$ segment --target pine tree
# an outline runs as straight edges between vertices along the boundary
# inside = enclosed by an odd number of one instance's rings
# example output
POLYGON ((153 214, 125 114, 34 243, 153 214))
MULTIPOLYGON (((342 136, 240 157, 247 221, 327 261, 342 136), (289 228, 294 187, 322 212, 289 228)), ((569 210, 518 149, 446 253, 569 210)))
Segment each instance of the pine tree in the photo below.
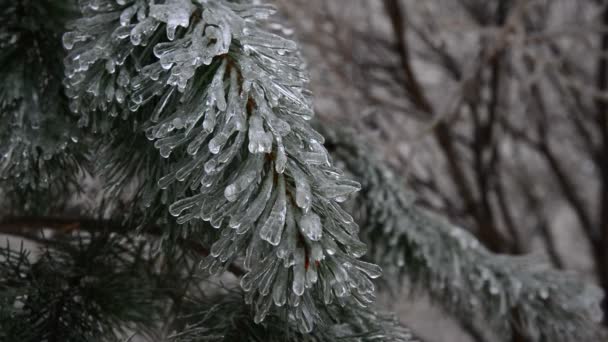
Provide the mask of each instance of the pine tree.
POLYGON ((1 190, 4 196, 0 232, 36 242, 39 248, 4 246, 0 260, 0 339, 8 341, 127 341, 138 335, 153 341, 251 340, 256 341, 414 341, 411 331, 373 305, 383 267, 387 286, 401 286, 406 280, 469 324, 487 324, 506 341, 518 335, 533 341, 597 341, 601 334, 596 326, 602 292, 568 275, 549 270, 537 270, 528 259, 494 255, 486 250, 467 232, 423 211, 388 165, 350 131, 315 122, 321 134, 311 127, 314 115, 305 64, 295 43, 285 37, 286 29, 272 18, 274 7, 252 0, 80 0, 77 4, 67 0, 1 0, 0 56, 1 190), (82 193, 91 191, 90 179, 102 185, 97 201, 82 206, 82 193), (225 272, 238 278, 237 288, 214 283, 225 272))

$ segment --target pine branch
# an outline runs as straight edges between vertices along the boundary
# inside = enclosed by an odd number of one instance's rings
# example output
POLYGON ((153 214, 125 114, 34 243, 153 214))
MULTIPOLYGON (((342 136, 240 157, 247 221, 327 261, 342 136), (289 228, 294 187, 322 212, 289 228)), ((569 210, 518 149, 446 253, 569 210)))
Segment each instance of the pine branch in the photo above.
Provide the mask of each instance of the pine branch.
POLYGON ((3 24, 0 30, 0 77, 3 81, 0 85, 0 126, 4 128, 0 133, 0 179, 5 197, 9 197, 9 204, 18 204, 23 208, 48 208, 51 199, 67 189, 76 187, 78 177, 86 163, 86 156, 83 148, 73 142, 82 138, 82 134, 73 123, 68 107, 68 102, 62 87, 63 72, 61 58, 63 54, 60 39, 64 25, 74 13, 73 3, 69 1, 56 1, 52 0, 30 1, 0 1, 0 20, 3 24), (46 192, 33 195, 40 189, 46 189, 46 192))
MULTIPOLYGON (((169 340, 177 342, 194 341, 252 340, 257 341, 299 341, 312 339, 316 341, 416 341, 410 331, 391 317, 362 308, 352 302, 347 302, 345 307, 330 305, 323 317, 323 323, 310 335, 300 333, 296 324, 290 321, 282 310, 271 310, 263 324, 255 324, 253 315, 243 300, 243 293, 239 290, 207 298, 204 291, 197 295, 187 291, 174 299, 170 293, 183 281, 171 281, 168 273, 161 271, 153 281, 148 278, 142 279, 139 272, 124 274, 120 281, 125 281, 125 276, 130 276, 153 287, 144 290, 128 281, 130 288, 139 290, 132 299, 149 301, 146 306, 136 305, 132 307, 132 314, 150 315, 148 304, 166 301, 170 298, 182 303, 176 312, 180 317, 163 318, 173 320, 172 329, 179 329, 169 340), (153 284, 159 281, 170 285, 153 284)), ((0 327, 4 327, 0 336, 9 340, 33 341, 46 337, 67 341, 93 340, 98 341, 118 341, 118 336, 124 336, 126 332, 119 327, 131 322, 112 307, 96 312, 97 323, 108 321, 112 315, 119 315, 112 323, 112 329, 102 328, 112 333, 100 335, 97 326, 73 320, 79 317, 87 317, 89 311, 76 305, 66 294, 79 298, 81 291, 76 285, 59 289, 52 287, 43 289, 46 298, 58 298, 58 301, 28 302, 31 307, 53 306, 57 314, 42 317, 36 326, 28 315, 40 311, 34 310, 21 311, 25 305, 21 301, 32 297, 29 293, 41 290, 37 282, 20 276, 16 281, 0 281, 0 302, 7 303, 0 312, 0 327), (2 285, 9 283, 12 288, 22 290, 15 292, 2 285), (20 315, 21 320, 15 321, 15 315, 20 315), (72 326, 66 327, 64 322, 71 322, 72 326), (71 320, 65 319, 69 314, 71 320), (35 285, 24 285, 31 282, 35 285)), ((42 259, 52 264, 43 269, 61 269, 72 276, 68 263, 94 264, 86 267, 87 273, 94 270, 104 277, 87 285, 94 289, 104 286, 96 282, 106 282, 105 278, 115 278, 117 273, 102 273, 105 269, 98 269, 95 259, 104 261, 120 270, 120 262, 114 257, 124 253, 138 255, 141 260, 146 259, 145 249, 130 244, 117 246, 101 244, 109 249, 100 247, 96 237, 90 240, 98 246, 91 251, 90 243, 74 243, 64 239, 67 233, 83 235, 84 230, 95 235, 103 231, 102 237, 109 232, 100 228, 100 222, 86 219, 52 218, 30 218, 6 218, 0 225, 0 232, 19 235, 29 234, 36 235, 34 227, 57 230, 58 234, 43 241, 52 255, 56 254, 55 250, 70 251, 70 257, 42 259)), ((30 265, 26 252, 16 253, 8 248, 3 252, 16 257, 0 258, 0 269, 4 267, 19 275, 32 273, 36 266, 30 265), (13 264, 22 264, 18 268, 13 264)), ((107 303, 120 303, 119 307, 128 307, 121 289, 112 288, 103 299, 107 303)), ((157 336, 158 317, 146 316, 137 331, 147 331, 152 336, 157 336)), ((118 237, 133 230, 116 228, 111 232, 118 237)), ((47 279, 48 275, 37 275, 42 279, 47 279)), ((88 274, 80 277, 95 277, 88 274)), ((148 270, 157 268, 146 266, 148 270)))
POLYGON ((598 323, 602 316, 600 306, 602 292, 594 286, 583 282, 576 276, 536 266, 538 262, 527 257, 513 257, 494 254, 487 250, 469 233, 417 208, 414 197, 385 163, 352 132, 344 129, 333 132, 324 132, 336 158, 346 164, 346 168, 362 181, 361 198, 357 205, 361 214, 362 236, 374 252, 369 258, 384 267, 389 278, 410 279, 415 288, 427 291, 434 300, 461 319, 471 322, 482 320, 489 324, 495 333, 507 342, 514 333, 522 334, 531 341, 596 341, 601 339, 598 323))
POLYGON ((9 244, 0 250, 0 339, 4 341, 63 341, 70 342, 93 341, 116 341, 132 329, 144 334, 157 323, 162 314, 162 310, 168 299, 162 290, 160 279, 150 272, 154 268, 149 265, 155 262, 150 256, 145 254, 145 242, 130 240, 123 237, 104 235, 95 235, 88 237, 61 239, 43 249, 39 256, 34 257, 24 250, 14 251, 9 244))
POLYGON ((377 341, 412 342, 417 341, 409 330, 401 325, 392 317, 376 313, 370 310, 354 306, 347 306, 343 308, 336 305, 331 305, 320 327, 310 334, 303 334, 283 316, 271 311, 263 324, 253 324, 254 318, 249 310, 244 304, 241 292, 232 290, 226 293, 209 298, 201 302, 190 303, 192 307, 192 313, 182 318, 184 328, 177 332, 170 338, 170 342, 223 341, 257 341, 261 342, 318 341, 377 341))
POLYGON ((180 225, 201 220, 209 222, 221 232, 202 265, 212 274, 218 273, 243 254, 247 273, 240 282, 256 312, 255 321, 261 323, 273 305, 292 313, 302 331, 310 332, 324 309, 314 303, 321 297, 325 305, 352 299, 364 306, 373 301, 374 287, 370 279, 381 275, 378 266, 357 260, 367 249, 357 238, 358 227, 337 203, 359 189, 359 184, 344 177, 341 171, 333 167, 323 144, 324 139, 307 124, 313 113, 306 84, 307 78, 295 43, 265 29, 263 21, 275 12, 272 7, 252 1, 209 0, 205 1, 171 0, 158 5, 152 1, 113 0, 85 0, 80 3, 83 17, 75 21, 63 37, 65 47, 70 50, 66 63, 66 82, 72 108, 81 115, 80 124, 106 136, 116 134, 114 141, 128 141, 130 136, 145 134, 166 161, 169 173, 158 179, 161 196, 180 225), (119 126, 132 127, 128 132, 119 126), (113 120, 120 115, 125 121, 113 120))
MULTIPOLYGON (((102 220, 80 217, 74 217, 72 218, 63 216, 61 217, 6 217, 0 220, 0 234, 16 236, 44 244, 52 243, 52 239, 50 240, 44 237, 43 230, 53 230, 56 235, 68 235, 85 231, 91 233, 114 233, 125 235, 138 231, 133 227, 116 221, 102 220)), ((203 245, 192 240, 180 238, 176 243, 181 247, 197 254, 201 257, 207 257, 210 253, 209 249, 203 245)), ((149 226, 142 230, 146 233, 157 238, 161 238, 164 234, 165 229, 158 226, 149 226)), ((245 274, 245 271, 235 264, 229 264, 226 269, 236 276, 241 276, 245 274)))

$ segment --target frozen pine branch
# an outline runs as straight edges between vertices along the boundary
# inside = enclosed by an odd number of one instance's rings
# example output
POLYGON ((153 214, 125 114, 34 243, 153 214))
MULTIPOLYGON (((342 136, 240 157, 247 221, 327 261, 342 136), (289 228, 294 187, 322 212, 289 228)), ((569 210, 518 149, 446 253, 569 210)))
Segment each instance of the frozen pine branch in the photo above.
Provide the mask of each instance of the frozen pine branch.
MULTIPOLYGON (((416 341, 410 331, 392 317, 361 307, 353 301, 346 302, 344 307, 333 303, 322 312, 322 321, 312 333, 300 333, 298 325, 281 308, 271 309, 265 322, 256 323, 253 312, 245 302, 242 290, 228 290, 215 284, 198 272, 198 257, 209 253, 204 247, 183 239, 172 251, 155 247, 162 238, 163 227, 149 227, 147 239, 140 235, 133 236, 134 228, 101 219, 41 217, 37 218, 15 217, 0 222, 0 232, 23 237, 46 246, 40 253, 29 254, 24 250, 18 252, 10 245, 0 250, 0 302, 4 303, 0 309, 0 337, 9 341, 37 341, 47 338, 70 342, 91 341, 127 341, 129 336, 148 336, 150 341, 206 341, 211 340, 310 341, 416 341)), ((230 271, 237 276, 241 272, 230 271)))
POLYGON ((416 206, 414 196, 405 188, 405 184, 378 155, 352 132, 346 129, 325 129, 324 133, 336 158, 345 164, 345 168, 358 178, 362 184, 361 196, 356 206, 361 215, 362 237, 369 245, 372 252, 367 258, 383 267, 389 279, 409 279, 413 288, 428 292, 432 299, 456 315, 458 319, 472 321, 483 320, 506 342, 514 335, 523 336, 532 341, 597 341, 601 335, 597 325, 601 320, 603 314, 599 305, 603 296, 601 289, 583 282, 577 276, 539 266, 539 262, 528 257, 499 255, 490 252, 465 230, 450 224, 416 206))
MULTIPOLYGON (((531 258, 494 255, 467 232, 421 209, 384 161, 352 133, 333 131, 320 122, 321 135, 310 126, 313 112, 306 68, 296 43, 286 37, 290 31, 271 19, 275 8, 258 0, 31 0, 0 1, 0 144, 1 234, 22 238, 36 245, 31 253, 6 246, 0 253, 0 339, 14 341, 125 341, 136 335, 155 340, 186 342, 207 340, 312 341, 413 341, 412 333, 393 318, 370 309, 377 289, 372 280, 380 276, 382 265, 388 282, 423 290, 469 326, 489 327, 504 340, 596 341, 603 337, 596 329, 601 292, 571 276, 541 267, 531 258), (225 275, 239 289, 216 291, 208 277, 225 275), (72 207, 75 190, 87 190, 87 202, 72 207)), ((407 44, 398 1, 387 1, 407 81, 407 92, 417 88, 407 44)), ((341 53, 339 43, 326 45, 323 59, 331 62, 341 53)), ((392 45, 377 41, 375 58, 384 59, 392 45)), ((550 142, 540 141, 538 147, 551 156, 550 142)), ((451 125, 442 122, 441 129, 449 138, 451 125)), ((463 183, 464 194, 476 191, 463 183)), ((430 114, 438 107, 432 104, 424 110, 430 114)), ((461 147, 444 150, 448 157, 461 147)))
POLYGON ((159 320, 169 299, 161 292, 160 280, 149 265, 154 262, 146 253, 145 242, 119 236, 101 235, 97 234, 87 238, 64 238, 49 240, 50 244, 34 256, 22 248, 16 251, 14 246, 6 245, 0 251, 0 341, 117 341, 133 330, 143 334, 159 320))
POLYGON ((170 340, 172 342, 223 341, 258 341, 262 342, 307 341, 368 341, 411 342, 418 341, 411 332, 392 317, 377 313, 367 309, 362 309, 358 307, 331 305, 325 313, 324 317, 324 324, 316 329, 310 334, 302 334, 294 325, 285 324, 285 317, 272 313, 267 318, 262 324, 254 324, 251 313, 242 301, 242 294, 238 291, 230 291, 223 294, 206 299, 199 303, 191 303, 193 313, 183 317, 184 328, 174 333, 170 340))
POLYGON ((0 1, 0 21, 2 25, 0 32, 0 75, 3 80, 0 84, 0 142, 0 183, 3 187, 4 195, 10 197, 11 201, 21 201, 23 206, 33 207, 37 204, 49 205, 32 193, 39 189, 47 189, 47 200, 74 183, 84 161, 84 149, 74 144, 81 135, 70 114, 62 86, 63 72, 61 60, 63 53, 60 38, 67 20, 75 13, 70 1, 38 1, 25 3, 21 1, 0 1), (48 19, 40 21, 41 16, 48 19))
POLYGON ((101 1, 80 1, 83 17, 73 22, 63 38, 64 46, 71 51, 66 59, 66 85, 72 109, 81 115, 80 125, 105 134, 116 134, 112 126, 129 124, 134 129, 119 139, 128 140, 131 135, 145 135, 169 164, 170 172, 158 180, 160 190, 172 189, 169 210, 181 225, 197 219, 207 221, 222 232, 202 266, 214 275, 244 254, 247 273, 240 281, 248 302, 256 309, 255 322, 261 322, 272 306, 286 308, 298 322, 302 331, 311 331, 321 312, 314 299, 322 297, 325 304, 354 300, 364 307, 373 301, 374 287, 370 279, 381 276, 379 267, 356 259, 365 253, 367 247, 357 239, 358 227, 338 203, 360 187, 357 183, 347 179, 331 163, 323 144, 324 139, 307 124, 313 114, 306 87, 307 77, 295 43, 264 29, 264 20, 275 12, 272 7, 251 2, 173 0, 160 4, 149 1, 101 1))

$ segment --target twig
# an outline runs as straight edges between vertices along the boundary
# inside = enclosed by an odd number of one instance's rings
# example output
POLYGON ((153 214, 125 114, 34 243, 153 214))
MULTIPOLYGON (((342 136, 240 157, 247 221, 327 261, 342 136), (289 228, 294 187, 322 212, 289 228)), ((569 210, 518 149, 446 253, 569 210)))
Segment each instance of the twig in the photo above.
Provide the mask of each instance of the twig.
MULTIPOLYGON (((6 217, 0 221, 0 233, 8 235, 18 236, 29 240, 43 244, 47 244, 53 240, 46 238, 39 233, 44 229, 49 229, 58 234, 68 234, 74 231, 105 232, 112 232, 120 234, 124 234, 135 233, 134 229, 119 222, 107 220, 97 220, 89 218, 79 217, 39 217, 17 216, 15 217, 6 217)), ((202 245, 194 241, 181 238, 176 241, 183 248, 192 251, 203 257, 207 257, 210 253, 208 249, 202 245)), ((156 226, 152 226, 144 230, 146 234, 156 237, 160 237, 163 233, 162 229, 156 226)), ((243 276, 246 272, 237 265, 231 263, 227 269, 237 277, 243 276)))

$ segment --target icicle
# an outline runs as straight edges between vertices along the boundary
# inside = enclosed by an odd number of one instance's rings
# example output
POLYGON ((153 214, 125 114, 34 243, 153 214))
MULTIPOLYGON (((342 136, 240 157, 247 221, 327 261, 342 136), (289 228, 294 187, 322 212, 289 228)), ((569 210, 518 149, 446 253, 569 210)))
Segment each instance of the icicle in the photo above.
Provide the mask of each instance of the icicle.
POLYGON ((273 299, 276 306, 281 307, 286 304, 287 298, 287 293, 288 269, 281 267, 278 272, 277 279, 274 286, 272 294, 273 299))
POLYGON ((183 211, 187 210, 187 209, 191 208, 202 201, 205 198, 204 195, 199 195, 180 200, 172 204, 169 208, 170 214, 176 217, 181 215, 183 211))
POLYGON ((226 111, 227 107, 226 96, 224 86, 224 79, 225 73, 227 66, 227 60, 228 59, 224 58, 220 66, 216 72, 208 91, 208 96, 209 96, 207 104, 208 106, 212 106, 215 104, 220 111, 226 111))
POLYGON ((174 40, 175 36, 175 32, 178 26, 186 28, 189 26, 190 17, 196 8, 192 3, 191 0, 168 0, 163 4, 154 4, 150 5, 150 16, 162 22, 166 23, 167 33, 168 40, 174 40))
POLYGON ((266 176, 258 195, 254 201, 252 201, 247 210, 243 212, 232 217, 229 224, 230 227, 235 228, 243 229, 244 230, 249 228, 248 225, 254 222, 261 214, 271 196, 273 181, 273 174, 269 172, 266 176))
POLYGON ((205 118, 203 122, 203 127, 206 131, 211 133, 214 129, 216 124, 217 111, 213 108, 209 108, 206 112, 205 114, 205 118))
POLYGON ((302 296, 304 292, 305 288, 305 252, 303 248, 297 248, 295 252, 295 264, 293 270, 293 281, 292 290, 294 294, 298 296, 302 296))
POLYGON ((153 122, 158 122, 159 119, 163 113, 163 112, 171 100, 173 93, 175 90, 175 88, 170 88, 161 98, 156 106, 149 119, 153 122))
POLYGON ((318 279, 318 274, 314 266, 310 266, 306 272, 306 288, 312 288, 315 283, 316 285, 316 283, 318 279))
POLYGON ((133 5, 124 9, 120 16, 120 25, 125 26, 129 25, 132 19, 137 13, 138 9, 138 5, 133 5))
POLYGON ((141 45, 144 39, 150 35, 155 31, 158 26, 158 22, 151 18, 145 18, 144 20, 139 22, 131 31, 130 38, 133 45, 141 45))
POLYGON ((320 218, 318 215, 312 212, 310 212, 301 216, 299 223, 300 230, 306 237, 312 241, 319 241, 322 236, 322 226, 320 218))
POLYGON ((272 149, 272 134, 266 132, 263 127, 263 120, 260 116, 256 115, 252 115, 249 120, 249 151, 252 153, 270 153, 272 149))
POLYGON ((297 49, 297 44, 292 41, 276 35, 270 33, 255 29, 246 28, 243 33, 245 34, 241 39, 243 44, 248 45, 266 47, 274 49, 289 51, 293 51, 297 49))
POLYGON ((224 195, 228 201, 233 202, 237 200, 240 193, 249 187, 256 178, 258 174, 259 170, 248 170, 243 175, 239 176, 236 181, 225 188, 224 195))
POLYGON ((320 243, 314 242, 315 243, 311 243, 311 250, 310 255, 312 259, 316 261, 320 261, 324 258, 323 249, 320 243))
POLYGON ((260 237, 264 240, 275 246, 279 245, 285 222, 287 209, 286 204, 286 196, 285 181, 283 176, 278 176, 278 187, 276 191, 278 191, 277 199, 269 216, 260 231, 260 237))
POLYGON ((265 318, 269 311, 272 304, 272 300, 269 298, 265 297, 261 297, 259 300, 261 301, 259 305, 256 306, 256 312, 254 316, 254 323, 258 324, 262 322, 265 318))
POLYGON ((72 50, 75 44, 79 42, 83 42, 90 38, 86 35, 79 34, 76 32, 67 32, 63 35, 62 40, 64 47, 68 50, 72 50))
POLYGON ((275 163, 275 168, 276 172, 280 174, 284 173, 287 163, 287 157, 284 146, 283 147, 282 139, 278 136, 276 140, 277 144, 275 163))
POLYGON ((293 178, 296 186, 296 204, 306 212, 308 212, 312 204, 312 195, 310 186, 307 180, 307 176, 299 168, 299 167, 292 163, 290 169, 293 178))
POLYGON ((352 182, 352 184, 342 184, 330 183, 325 186, 320 187, 320 191, 326 198, 335 199, 339 199, 345 196, 350 195, 360 190, 360 186, 357 182, 352 182))
POLYGON ((353 262, 353 266, 368 275, 370 278, 374 279, 379 278, 382 274, 382 269, 377 265, 359 260, 354 260, 353 262))

